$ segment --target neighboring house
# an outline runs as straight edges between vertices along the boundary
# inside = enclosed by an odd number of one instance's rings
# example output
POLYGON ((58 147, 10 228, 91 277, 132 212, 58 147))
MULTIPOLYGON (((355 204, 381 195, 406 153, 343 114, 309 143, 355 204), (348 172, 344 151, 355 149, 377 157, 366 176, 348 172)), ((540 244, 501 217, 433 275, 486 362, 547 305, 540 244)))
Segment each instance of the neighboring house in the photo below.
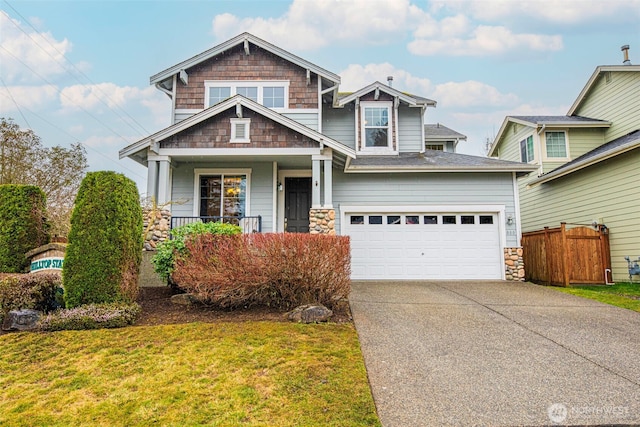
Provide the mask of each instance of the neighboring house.
POLYGON ((327 233, 351 236, 353 279, 521 279, 523 272, 518 269, 517 250, 520 233, 516 177, 536 170, 531 165, 454 153, 456 144, 465 136, 439 125, 424 125, 425 111, 437 103, 399 90, 377 81, 351 94, 338 94, 341 77, 246 32, 151 77, 151 83, 168 95, 172 103, 172 125, 119 151, 121 158, 128 157, 148 167, 148 196, 154 196, 160 204, 174 199, 184 202, 171 205, 173 224, 205 217, 224 217, 243 226, 246 231, 327 233))
POLYGON ((624 256, 640 257, 640 65, 598 66, 565 116, 510 116, 506 117, 488 154, 505 160, 520 161, 536 166, 539 172, 519 179, 522 225, 524 232, 559 226, 561 222, 589 225, 594 223, 603 224, 608 228, 614 281, 628 280, 628 271, 624 256))

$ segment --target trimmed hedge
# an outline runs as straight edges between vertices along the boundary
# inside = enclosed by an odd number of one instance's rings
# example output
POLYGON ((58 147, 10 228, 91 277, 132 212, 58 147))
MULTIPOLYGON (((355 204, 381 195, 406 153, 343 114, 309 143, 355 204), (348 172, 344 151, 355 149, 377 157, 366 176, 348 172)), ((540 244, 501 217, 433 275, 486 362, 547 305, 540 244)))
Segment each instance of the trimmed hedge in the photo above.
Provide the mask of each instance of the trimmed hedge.
POLYGON ((10 276, 0 280, 0 324, 4 318, 5 314, 12 310, 27 309, 31 309, 48 312, 59 307, 60 303, 58 292, 62 284, 61 276, 55 273, 43 274, 30 274, 10 276))
POLYGON ((63 271, 66 307, 71 308, 91 303, 134 302, 138 293, 138 278, 143 246, 143 219, 137 188, 134 182, 122 174, 108 171, 89 172, 82 182, 75 201, 63 271))
POLYGON ((38 323, 38 328, 42 331, 81 330, 126 327, 133 324, 137 318, 141 310, 139 305, 135 303, 131 304, 112 303, 110 304, 91 304, 70 309, 64 309, 56 311, 42 318, 38 323))
POLYGON ((204 234, 185 240, 186 252, 177 259, 172 278, 179 287, 193 294, 200 300, 222 308, 233 308, 258 305, 287 310, 300 305, 318 303, 333 308, 348 296, 350 289, 350 251, 349 238, 344 236, 314 235, 298 233, 265 234, 248 234, 227 236, 204 234))
POLYGON ((24 256, 27 252, 49 242, 49 225, 46 219, 46 196, 39 187, 30 185, 21 185, 7 184, 0 186, 0 272, 17 273, 25 272, 29 265, 29 260, 24 256))
POLYGON ((193 223, 186 224, 171 230, 171 239, 160 243, 157 247, 152 262, 154 266, 154 270, 159 276, 165 280, 169 280, 174 269, 175 257, 180 256, 185 252, 185 239, 193 236, 205 234, 236 235, 241 233, 242 229, 236 225, 218 222, 208 222, 206 223, 198 221, 193 223))

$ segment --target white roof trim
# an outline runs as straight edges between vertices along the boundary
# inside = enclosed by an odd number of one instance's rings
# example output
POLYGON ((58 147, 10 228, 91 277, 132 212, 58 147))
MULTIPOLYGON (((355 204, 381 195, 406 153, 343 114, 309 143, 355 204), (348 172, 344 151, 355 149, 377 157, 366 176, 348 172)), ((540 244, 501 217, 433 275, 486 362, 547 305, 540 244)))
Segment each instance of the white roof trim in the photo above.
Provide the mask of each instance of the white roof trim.
POLYGON ((346 173, 409 173, 413 172, 424 173, 449 173, 453 172, 458 173, 472 172, 489 173, 509 173, 513 172, 520 173, 530 173, 537 169, 537 165, 524 164, 521 166, 506 166, 501 168, 493 166, 479 166, 475 167, 465 166, 456 167, 448 166, 430 166, 422 168, 413 166, 400 167, 396 166, 391 167, 383 166, 354 166, 351 164, 343 170, 346 173))
POLYGON ((590 166, 640 147, 640 139, 637 139, 626 144, 620 146, 613 150, 605 152, 595 156, 585 159, 565 168, 556 171, 552 171, 540 176, 529 183, 528 186, 532 187, 540 184, 548 182, 567 175, 590 166))
POLYGON ((420 106, 427 105, 436 106, 436 101, 423 102, 410 95, 401 92, 383 83, 377 81, 369 85, 337 101, 337 106, 341 107, 373 91, 382 91, 394 97, 398 97, 401 101, 405 102, 411 106, 420 106))
POLYGON ((613 124, 608 121, 597 120, 589 121, 582 120, 573 122, 563 121, 542 121, 536 122, 524 120, 523 119, 510 116, 506 116, 490 149, 487 155, 489 158, 493 155, 499 141, 501 140, 509 122, 516 123, 536 129, 541 127, 550 128, 548 127, 557 128, 593 128, 600 127, 607 128, 613 124))
POLYGON ((354 150, 335 140, 274 111, 240 95, 236 95, 230 98, 189 117, 154 134, 132 144, 119 151, 119 155, 120 159, 128 157, 149 147, 154 142, 161 141, 169 137, 174 135, 235 106, 240 105, 250 109, 261 115, 281 124, 286 127, 318 142, 322 142, 326 145, 347 156, 355 158, 356 154, 354 150))
POLYGON ((245 32, 233 38, 199 54, 154 75, 150 79, 150 83, 153 84, 161 82, 184 69, 185 70, 224 52, 238 45, 242 45, 247 41, 289 61, 320 76, 337 84, 341 81, 340 76, 322 68, 293 54, 267 42, 249 33, 245 32))
POLYGON ((613 66, 598 66, 595 70, 567 113, 568 116, 573 115, 583 101, 589 91, 601 73, 606 72, 640 72, 640 65, 615 65, 613 66))

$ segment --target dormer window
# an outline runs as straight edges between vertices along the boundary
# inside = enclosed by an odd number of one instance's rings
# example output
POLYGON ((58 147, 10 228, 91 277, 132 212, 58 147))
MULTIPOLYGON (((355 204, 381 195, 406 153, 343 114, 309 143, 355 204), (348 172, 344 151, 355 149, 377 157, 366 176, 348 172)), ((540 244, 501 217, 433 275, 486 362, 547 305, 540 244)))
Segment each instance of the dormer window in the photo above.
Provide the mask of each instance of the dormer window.
POLYGON ((566 136, 564 131, 546 131, 545 134, 545 142, 546 158, 558 158, 565 159, 568 157, 567 152, 566 136))
POLYGON ((205 109, 235 95, 241 95, 267 107, 278 110, 288 108, 288 101, 289 81, 205 81, 205 88, 206 92, 205 101, 205 109))
POLYGON ((373 154, 384 154, 392 151, 392 127, 391 123, 392 102, 360 102, 361 126, 361 151, 373 154))

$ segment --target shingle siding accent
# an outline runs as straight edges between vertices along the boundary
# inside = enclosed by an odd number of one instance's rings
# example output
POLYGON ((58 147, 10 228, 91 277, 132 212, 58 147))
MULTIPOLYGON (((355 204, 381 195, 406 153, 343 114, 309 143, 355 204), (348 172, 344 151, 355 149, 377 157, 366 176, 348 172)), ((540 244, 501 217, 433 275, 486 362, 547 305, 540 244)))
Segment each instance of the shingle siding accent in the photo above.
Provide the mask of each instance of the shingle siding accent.
POLYGON ((289 80, 289 108, 295 109, 312 108, 318 108, 318 76, 312 73, 310 84, 307 86, 306 70, 256 46, 250 45, 250 56, 245 54, 243 47, 239 46, 232 49, 186 70, 188 75, 188 86, 178 81, 176 91, 176 109, 203 109, 205 102, 205 80, 289 80))
POLYGON ((251 119, 250 128, 250 143, 230 143, 231 131, 231 124, 230 119, 236 117, 235 107, 222 113, 160 142, 161 148, 290 148, 308 148, 317 147, 318 143, 290 129, 264 117, 248 109, 243 109, 243 117, 251 119))

